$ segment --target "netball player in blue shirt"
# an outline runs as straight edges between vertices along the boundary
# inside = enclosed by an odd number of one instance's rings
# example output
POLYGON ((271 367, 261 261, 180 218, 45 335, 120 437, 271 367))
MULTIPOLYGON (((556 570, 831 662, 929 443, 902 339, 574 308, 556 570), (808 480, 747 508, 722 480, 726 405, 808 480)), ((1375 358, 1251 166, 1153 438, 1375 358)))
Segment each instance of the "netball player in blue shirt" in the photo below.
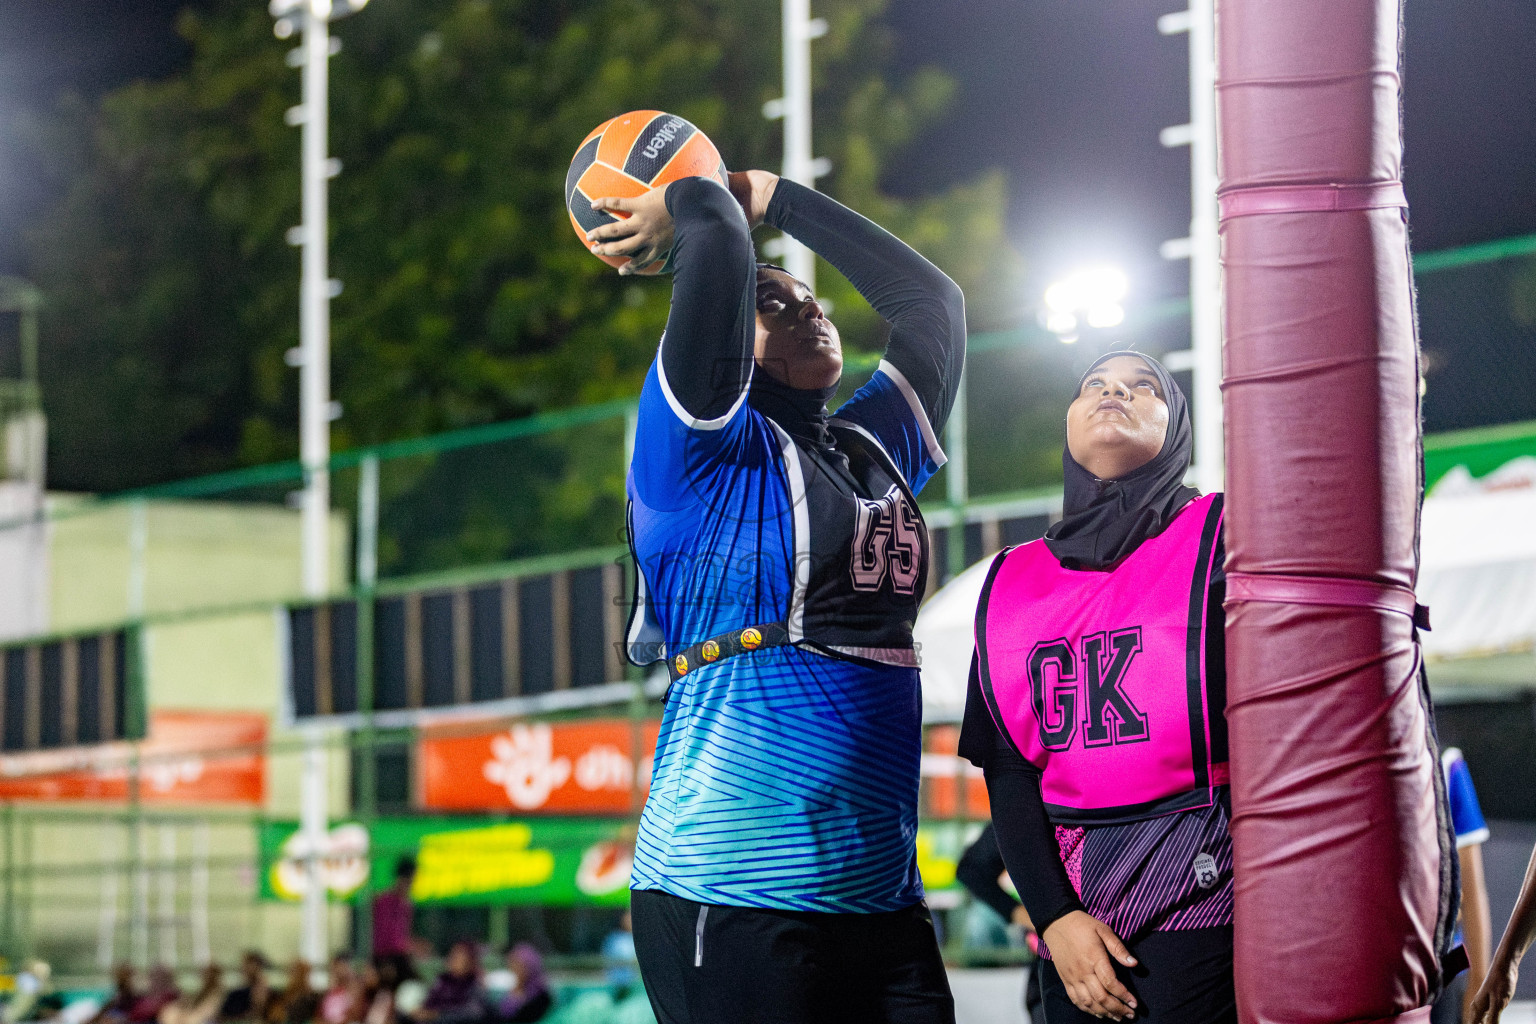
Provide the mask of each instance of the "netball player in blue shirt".
POLYGON ((644 982, 661 1023, 735 1021, 952 1022, 953 1009, 915 859, 921 702, 911 629, 928 575, 927 534, 914 496, 946 459, 937 440, 958 387, 965 338, 963 297, 952 281, 908 246, 861 216, 811 189, 754 170, 731 176, 731 191, 705 178, 685 178, 634 199, 598 199, 593 209, 630 215, 590 232, 595 253, 632 257, 621 273, 665 259, 674 276, 668 324, 643 388, 628 488, 631 547, 639 571, 629 656, 640 664, 664 659, 672 675, 632 875, 634 933, 644 982), (843 273, 890 326, 889 345, 875 377, 832 416, 826 410, 843 370, 839 335, 808 287, 780 268, 756 263, 749 231, 765 222, 804 243, 843 273))
POLYGON ((1461 944, 1466 952, 1468 967, 1450 980, 1432 1007, 1430 1024, 1459 1024, 1488 971, 1491 949, 1491 924, 1481 848, 1490 834, 1480 806, 1467 763, 1460 749, 1452 747, 1442 751, 1441 760, 1452 827, 1458 854, 1460 886, 1460 917, 1453 945, 1461 944))

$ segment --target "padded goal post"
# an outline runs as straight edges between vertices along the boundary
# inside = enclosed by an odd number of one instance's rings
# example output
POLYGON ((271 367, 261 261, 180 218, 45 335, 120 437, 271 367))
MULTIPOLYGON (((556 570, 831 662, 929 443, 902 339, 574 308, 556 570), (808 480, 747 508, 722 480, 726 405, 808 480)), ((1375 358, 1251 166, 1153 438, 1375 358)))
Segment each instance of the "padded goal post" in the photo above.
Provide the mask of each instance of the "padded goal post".
POLYGON ((1418 355, 1405 200, 1401 180, 1399 0, 1218 0, 1217 23, 1220 201, 1225 309, 1224 376, 1227 467, 1227 637, 1236 883, 1236 969, 1240 1015, 1245 1024, 1425 1020, 1435 991, 1454 875, 1441 821, 1443 798, 1416 633, 1415 585, 1421 476, 1418 355))

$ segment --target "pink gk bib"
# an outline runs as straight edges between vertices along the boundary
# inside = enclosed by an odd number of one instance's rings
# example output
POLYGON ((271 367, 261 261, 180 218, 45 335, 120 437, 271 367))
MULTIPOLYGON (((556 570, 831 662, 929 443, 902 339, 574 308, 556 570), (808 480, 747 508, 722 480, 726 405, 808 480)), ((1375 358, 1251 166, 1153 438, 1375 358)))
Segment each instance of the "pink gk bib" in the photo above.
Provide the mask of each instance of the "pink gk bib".
POLYGON ((1207 690, 1205 655, 1209 583, 1222 517, 1221 495, 1206 495, 1187 504, 1161 534, 1145 541, 1111 572, 1064 570, 1041 539, 1006 551, 995 559, 978 606, 976 632, 981 687, 995 721, 1021 756, 1042 770, 1042 794, 1053 822, 1076 825, 1124 822, 1210 805, 1214 786, 1227 784, 1223 707, 1212 707, 1207 690))

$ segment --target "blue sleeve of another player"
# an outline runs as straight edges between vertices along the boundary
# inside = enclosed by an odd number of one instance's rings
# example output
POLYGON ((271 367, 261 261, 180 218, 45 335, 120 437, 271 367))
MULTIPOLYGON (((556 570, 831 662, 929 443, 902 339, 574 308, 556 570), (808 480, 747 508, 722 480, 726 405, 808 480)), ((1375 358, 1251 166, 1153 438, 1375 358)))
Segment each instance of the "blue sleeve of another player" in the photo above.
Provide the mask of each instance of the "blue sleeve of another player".
POLYGON ((1458 849, 1485 842, 1489 837, 1489 831, 1482 813, 1468 767, 1459 749, 1449 748, 1442 753, 1442 764, 1445 775, 1449 803, 1458 849))
POLYGON ((910 384, 897 368, 883 360, 876 373, 835 415, 835 419, 858 426, 874 437, 896 465, 913 492, 917 493, 947 460, 922 403, 910 384))

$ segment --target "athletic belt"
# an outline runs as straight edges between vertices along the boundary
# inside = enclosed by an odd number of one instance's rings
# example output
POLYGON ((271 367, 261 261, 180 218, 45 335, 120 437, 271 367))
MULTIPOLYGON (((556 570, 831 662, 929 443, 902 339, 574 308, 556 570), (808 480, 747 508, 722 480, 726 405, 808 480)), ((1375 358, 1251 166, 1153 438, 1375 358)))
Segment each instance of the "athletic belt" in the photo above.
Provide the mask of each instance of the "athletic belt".
POLYGON ((667 660, 669 675, 674 682, 683 676, 702 667, 757 650, 790 644, 788 631, 784 623, 768 623, 734 630, 691 646, 667 660))

